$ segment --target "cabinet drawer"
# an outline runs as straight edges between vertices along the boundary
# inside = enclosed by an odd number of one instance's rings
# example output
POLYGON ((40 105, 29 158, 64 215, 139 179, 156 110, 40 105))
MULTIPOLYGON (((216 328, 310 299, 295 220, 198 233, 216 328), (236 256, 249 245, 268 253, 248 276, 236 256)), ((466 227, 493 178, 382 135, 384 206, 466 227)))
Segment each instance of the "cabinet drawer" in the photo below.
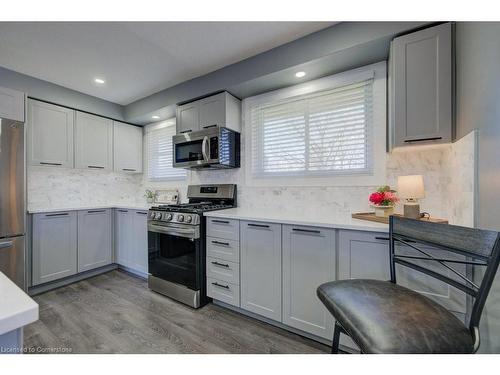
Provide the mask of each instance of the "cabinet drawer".
POLYGON ((235 285, 221 280, 211 278, 207 278, 207 285, 208 283, 207 291, 207 295, 212 298, 226 303, 235 306, 240 307, 240 294, 239 285, 235 285))
POLYGON ((219 238, 207 237, 207 256, 224 260, 232 262, 239 262, 240 257, 239 246, 239 242, 237 241, 221 239, 219 238))
POLYGON ((239 220, 220 218, 208 218, 207 223, 207 236, 239 241, 239 220))
POLYGON ((229 283, 238 285, 240 284, 239 269, 239 263, 236 263, 214 258, 207 258, 207 277, 212 278, 218 279, 229 283))

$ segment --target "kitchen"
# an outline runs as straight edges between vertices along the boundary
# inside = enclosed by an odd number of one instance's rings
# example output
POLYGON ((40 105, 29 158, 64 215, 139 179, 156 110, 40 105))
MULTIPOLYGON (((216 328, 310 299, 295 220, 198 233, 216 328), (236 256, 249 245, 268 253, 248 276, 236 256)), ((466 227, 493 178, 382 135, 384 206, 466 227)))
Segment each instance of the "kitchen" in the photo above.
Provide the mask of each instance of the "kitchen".
MULTIPOLYGON (((494 183, 489 177, 498 152, 487 141, 497 134, 484 114, 476 109, 471 74, 489 91, 492 85, 478 73, 496 71, 481 54, 492 55, 489 42, 500 30, 498 23, 464 22, 257 22, 64 23, 0 22, 0 208, 0 243, 6 250, 0 264, 2 292, 14 302, 0 306, 0 346, 10 352, 159 354, 248 353, 423 353, 499 353, 498 282, 495 276, 496 233, 494 183), (444 340, 443 330, 427 331, 427 348, 406 346, 376 323, 369 322, 377 337, 364 342, 361 322, 350 328, 330 288, 348 281, 371 280, 390 284, 397 273, 397 286, 439 309, 445 327, 467 327, 460 339, 444 340), (135 48, 150 54, 161 41, 180 54, 165 68, 155 60, 163 53, 156 51, 149 67, 135 72, 140 55, 113 71, 125 50, 135 48), (475 255, 454 242, 455 253, 441 255, 449 234, 440 233, 440 240, 423 238, 426 229, 484 239, 493 255, 475 255), (435 278, 439 267, 421 271, 428 261, 410 252, 421 239, 424 254, 446 267, 445 276, 435 278), (425 227, 400 241, 397 227, 408 222, 425 227), (92 47, 97 35, 106 49, 107 65, 92 47), (221 47, 209 53, 200 33, 215 39, 221 47), (185 47, 166 36, 185 32, 185 47), (123 79, 131 73, 143 77, 143 86, 123 79), (40 60, 36 65, 20 50, 23 45, 40 60), (484 290, 489 299, 477 305, 468 294, 479 297, 484 290), (402 266, 410 259, 421 260, 416 269, 402 266), (161 83, 151 81, 168 71, 174 72, 161 83), (484 284, 476 267, 488 266, 484 284), (103 71, 88 71, 98 60, 103 71), (205 54, 204 66, 194 56, 205 54), (84 59, 79 65, 65 59, 84 59)), ((415 333, 408 322, 393 328, 415 333)))

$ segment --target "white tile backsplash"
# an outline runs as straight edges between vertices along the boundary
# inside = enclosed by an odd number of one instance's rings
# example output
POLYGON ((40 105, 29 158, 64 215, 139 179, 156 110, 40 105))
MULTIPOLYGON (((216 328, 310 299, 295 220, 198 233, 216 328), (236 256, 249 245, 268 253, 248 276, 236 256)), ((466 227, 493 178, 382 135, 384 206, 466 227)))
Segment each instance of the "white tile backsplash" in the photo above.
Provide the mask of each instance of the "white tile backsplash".
MULTIPOLYGON (((28 170, 28 209, 38 209, 60 207, 82 207, 110 205, 129 205, 145 204, 144 189, 178 188, 182 200, 186 199, 187 185, 203 183, 238 183, 238 203, 240 207, 272 212, 278 210, 284 213, 295 213, 305 210, 347 219, 352 212, 371 210, 367 197, 377 186, 342 187, 322 186, 276 186, 270 187, 250 186, 245 183, 243 168, 232 170, 189 172, 186 181, 175 181, 164 183, 147 181, 142 175, 129 175, 110 172, 30 166, 28 170)), ((448 218, 450 223, 469 226, 473 225, 474 178, 475 152, 475 133, 472 133, 453 144, 430 147, 413 147, 393 152, 387 156, 387 184, 395 188, 398 175, 420 174, 424 176, 426 196, 420 203, 422 211, 430 212, 432 216, 448 218)), ((402 211, 401 203, 395 211, 402 211)))

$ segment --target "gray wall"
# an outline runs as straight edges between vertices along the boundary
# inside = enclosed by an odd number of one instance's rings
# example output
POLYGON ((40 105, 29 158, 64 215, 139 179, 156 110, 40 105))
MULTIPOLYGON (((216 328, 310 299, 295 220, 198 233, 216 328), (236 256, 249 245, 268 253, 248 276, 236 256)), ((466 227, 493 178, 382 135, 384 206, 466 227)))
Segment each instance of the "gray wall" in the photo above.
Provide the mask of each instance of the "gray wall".
MULTIPOLYGON (((500 200, 498 196, 500 192, 500 23, 458 22, 456 30, 457 107, 457 137, 461 138, 475 128, 479 129, 478 180, 478 197, 476 210, 478 227, 500 231, 500 200)), ((482 318, 481 325, 482 342, 480 352, 500 353, 500 274, 497 275, 494 286, 487 303, 485 313, 482 318)))
POLYGON ((118 120, 124 120, 124 108, 120 105, 107 101, 45 81, 0 67, 0 86, 15 89, 24 92, 29 96, 44 100, 58 104, 108 117, 118 120))

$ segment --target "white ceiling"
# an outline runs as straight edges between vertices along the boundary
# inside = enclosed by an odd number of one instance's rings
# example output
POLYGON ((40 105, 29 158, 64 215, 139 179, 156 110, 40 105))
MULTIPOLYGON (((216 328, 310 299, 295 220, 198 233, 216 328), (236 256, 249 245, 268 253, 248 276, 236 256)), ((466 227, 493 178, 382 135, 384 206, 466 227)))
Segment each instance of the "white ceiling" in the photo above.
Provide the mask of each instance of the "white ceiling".
POLYGON ((124 105, 182 82, 210 72, 273 48, 329 26, 334 23, 316 22, 157 22, 53 23, 14 23, 0 22, 0 66, 113 102, 124 105), (98 85, 93 81, 95 77, 105 78, 106 84, 98 85))

